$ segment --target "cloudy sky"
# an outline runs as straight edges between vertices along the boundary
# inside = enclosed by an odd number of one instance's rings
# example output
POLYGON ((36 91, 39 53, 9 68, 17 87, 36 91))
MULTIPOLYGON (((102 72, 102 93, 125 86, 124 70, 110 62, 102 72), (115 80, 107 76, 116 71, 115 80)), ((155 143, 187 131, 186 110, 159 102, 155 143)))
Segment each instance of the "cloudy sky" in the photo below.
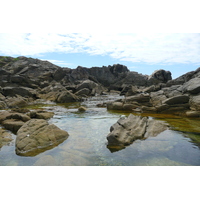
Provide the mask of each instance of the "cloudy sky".
POLYGON ((155 70, 160 69, 170 70, 174 78, 182 74, 200 67, 200 34, 198 33, 147 33, 97 33, 63 33, 61 34, 51 33, 0 33, 0 55, 17 57, 18 56, 26 56, 46 60, 63 67, 76 68, 78 65, 86 67, 109 65, 118 63, 126 65, 130 70, 149 75, 155 70))

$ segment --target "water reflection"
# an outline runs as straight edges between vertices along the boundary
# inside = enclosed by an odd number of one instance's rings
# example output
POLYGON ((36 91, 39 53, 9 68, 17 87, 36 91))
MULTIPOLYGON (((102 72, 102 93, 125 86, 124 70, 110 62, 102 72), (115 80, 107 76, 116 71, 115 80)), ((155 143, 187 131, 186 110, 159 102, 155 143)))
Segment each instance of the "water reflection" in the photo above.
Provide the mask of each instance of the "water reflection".
POLYGON ((0 165, 4 165, 43 166, 55 165, 62 166, 142 166, 146 165, 161 166, 165 166, 176 165, 180 166, 187 165, 200 165, 200 151, 199 147, 200 135, 200 128, 198 123, 198 119, 186 119, 169 115, 153 115, 150 117, 165 121, 173 127, 173 130, 168 130, 161 133, 155 137, 151 135, 142 140, 135 140, 130 146, 116 147, 107 146, 107 140, 106 138, 112 125, 117 122, 122 114, 128 115, 130 113, 118 112, 118 113, 109 111, 105 108, 96 107, 96 104, 105 102, 106 98, 99 101, 97 97, 94 97, 97 99, 80 103, 87 107, 87 111, 83 113, 78 112, 79 103, 75 103, 71 104, 46 106, 45 109, 56 112, 54 116, 49 122, 68 132, 70 136, 66 140, 54 147, 29 157, 19 156, 15 154, 15 148, 14 144, 9 146, 3 146, 0 152, 0 165))
POLYGON ((63 138, 65 139, 57 140, 57 142, 51 144, 45 147, 41 147, 40 149, 40 147, 33 149, 33 150, 21 153, 16 150, 15 151, 17 155, 27 157, 33 157, 40 154, 44 152, 52 149, 56 147, 62 143, 66 140, 67 140, 68 136, 67 137, 63 138))

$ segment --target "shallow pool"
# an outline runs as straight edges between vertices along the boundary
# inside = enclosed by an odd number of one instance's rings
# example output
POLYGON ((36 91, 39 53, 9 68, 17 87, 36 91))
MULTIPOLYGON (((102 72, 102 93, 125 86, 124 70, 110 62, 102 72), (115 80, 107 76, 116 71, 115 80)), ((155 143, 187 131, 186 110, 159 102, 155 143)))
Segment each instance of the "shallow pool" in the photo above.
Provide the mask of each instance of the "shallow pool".
POLYGON ((185 119, 178 117, 157 115, 152 117, 167 121, 170 125, 174 126, 174 130, 167 130, 159 134, 155 137, 150 137, 145 140, 137 140, 125 148, 114 152, 107 148, 107 141, 106 136, 108 135, 111 125, 115 123, 119 119, 122 114, 128 115, 128 113, 122 113, 108 112, 106 108, 96 107, 96 104, 101 103, 107 100, 113 100, 113 97, 94 97, 80 104, 87 107, 87 112, 78 112, 79 103, 46 106, 45 109, 56 112, 54 116, 49 122, 68 132, 70 136, 62 143, 55 147, 47 150, 35 156, 30 157, 18 156, 15 152, 15 140, 16 136, 13 133, 13 140, 9 146, 3 146, 0 150, 0 165, 16 165, 25 166, 34 165, 39 166, 43 165, 52 166, 130 166, 144 166, 148 165, 159 166, 173 166, 177 165, 181 166, 186 165, 200 165, 200 134, 198 122, 198 119, 185 119), (180 127, 184 120, 189 120, 186 125, 184 122, 184 128, 180 127))

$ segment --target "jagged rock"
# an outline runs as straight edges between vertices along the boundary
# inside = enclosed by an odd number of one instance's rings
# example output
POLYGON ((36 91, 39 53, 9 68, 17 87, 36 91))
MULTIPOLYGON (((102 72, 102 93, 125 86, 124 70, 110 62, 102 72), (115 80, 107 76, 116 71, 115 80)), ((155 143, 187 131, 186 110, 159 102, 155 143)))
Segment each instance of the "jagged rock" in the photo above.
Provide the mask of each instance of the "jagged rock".
POLYGON ((162 105, 162 102, 166 99, 168 98, 166 97, 163 90, 160 90, 156 92, 151 92, 150 95, 150 102, 153 104, 151 105, 158 106, 162 105))
POLYGON ((42 119, 32 119, 27 122, 19 129, 17 133, 16 143, 16 154, 26 156, 30 155, 34 155, 39 154, 40 150, 44 150, 45 148, 52 147, 66 140, 69 135, 66 131, 60 129, 54 125, 53 124, 49 125, 47 121, 42 119))
POLYGON ((169 87, 173 85, 182 85, 187 82, 193 78, 198 77, 200 76, 200 68, 199 68, 194 71, 189 72, 175 79, 171 80, 166 83, 166 86, 169 87))
POLYGON ((108 143, 110 145, 128 145, 132 143, 135 140, 143 137, 146 131, 146 129, 148 118, 146 117, 135 116, 131 114, 127 117, 129 118, 120 118, 115 124, 111 126, 110 131, 110 132, 107 137, 108 143))
POLYGON ((11 108, 22 107, 27 105, 28 104, 28 100, 27 99, 22 97, 18 95, 15 97, 7 97, 5 100, 5 104, 6 102, 7 107, 11 108))
POLYGON ((127 118, 125 117, 120 118, 115 124, 111 126, 110 131, 110 132, 107 137, 108 143, 108 145, 112 146, 113 145, 120 145, 122 146, 131 144, 134 140, 139 139, 144 139, 150 136, 150 135, 153 136, 158 134, 169 128, 169 125, 162 121, 158 121, 151 119, 147 117, 137 116, 130 114, 127 118))
POLYGON ((121 92, 120 95, 131 96, 135 95, 135 94, 139 93, 138 88, 138 87, 130 85, 129 86, 125 86, 121 92))
POLYGON ((174 86, 163 88, 162 89, 166 97, 168 98, 180 95, 182 95, 182 92, 183 90, 181 85, 174 85, 174 86))
POLYGON ((167 81, 172 80, 171 73, 171 72, 163 70, 156 70, 153 74, 149 76, 148 81, 148 85, 151 85, 156 84, 161 82, 164 83, 169 82, 167 81))
POLYGON ((80 89, 86 88, 90 90, 91 90, 96 87, 98 86, 98 84, 94 82, 89 80, 86 80, 84 81, 80 84, 77 86, 77 91, 82 90, 80 89))
POLYGON ((63 91, 65 92, 61 92, 58 96, 56 100, 57 103, 66 103, 80 101, 80 98, 68 91, 63 91))

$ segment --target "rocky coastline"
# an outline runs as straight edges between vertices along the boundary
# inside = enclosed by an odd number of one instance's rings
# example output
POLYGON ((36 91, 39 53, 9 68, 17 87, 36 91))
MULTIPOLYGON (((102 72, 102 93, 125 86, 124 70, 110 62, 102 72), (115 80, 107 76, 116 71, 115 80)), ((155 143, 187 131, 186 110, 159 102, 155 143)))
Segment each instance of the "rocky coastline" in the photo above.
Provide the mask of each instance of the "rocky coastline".
MULTIPOLYGON (((108 110, 113 110, 122 111, 130 113, 167 113, 189 117, 200 117, 200 68, 194 71, 185 74, 173 80, 172 81, 171 72, 163 70, 158 70, 154 72, 149 76, 129 71, 126 66, 119 64, 111 66, 94 67, 90 68, 79 66, 75 69, 63 68, 46 61, 24 57, 19 57, 15 58, 7 56, 0 56, 0 122, 1 126, 0 131, 0 147, 11 140, 8 130, 16 134, 16 154, 28 155, 36 149, 42 149, 59 143, 66 139, 69 135, 66 131, 62 131, 57 127, 50 125, 47 120, 52 117, 54 113, 41 110, 29 110, 23 108, 31 104, 36 104, 40 101, 48 101, 56 103, 82 102, 84 98, 97 95, 105 95, 114 92, 120 94, 124 98, 111 102, 106 102, 98 107, 106 106, 108 110), (50 129, 54 129, 54 133, 48 134, 50 129), (44 134, 38 134, 38 128, 44 134), (29 133, 28 129, 32 130, 29 133)), ((108 141, 117 141, 114 132, 114 128, 111 128, 112 132, 108 137, 108 141)), ((128 141, 118 142, 126 144, 132 142, 136 136, 132 133, 128 141)), ((146 120, 145 124, 155 124, 143 118, 140 120, 146 120)), ((140 137, 144 137, 147 133, 143 131, 140 137)), ((167 127, 163 125, 164 129, 167 127)))

